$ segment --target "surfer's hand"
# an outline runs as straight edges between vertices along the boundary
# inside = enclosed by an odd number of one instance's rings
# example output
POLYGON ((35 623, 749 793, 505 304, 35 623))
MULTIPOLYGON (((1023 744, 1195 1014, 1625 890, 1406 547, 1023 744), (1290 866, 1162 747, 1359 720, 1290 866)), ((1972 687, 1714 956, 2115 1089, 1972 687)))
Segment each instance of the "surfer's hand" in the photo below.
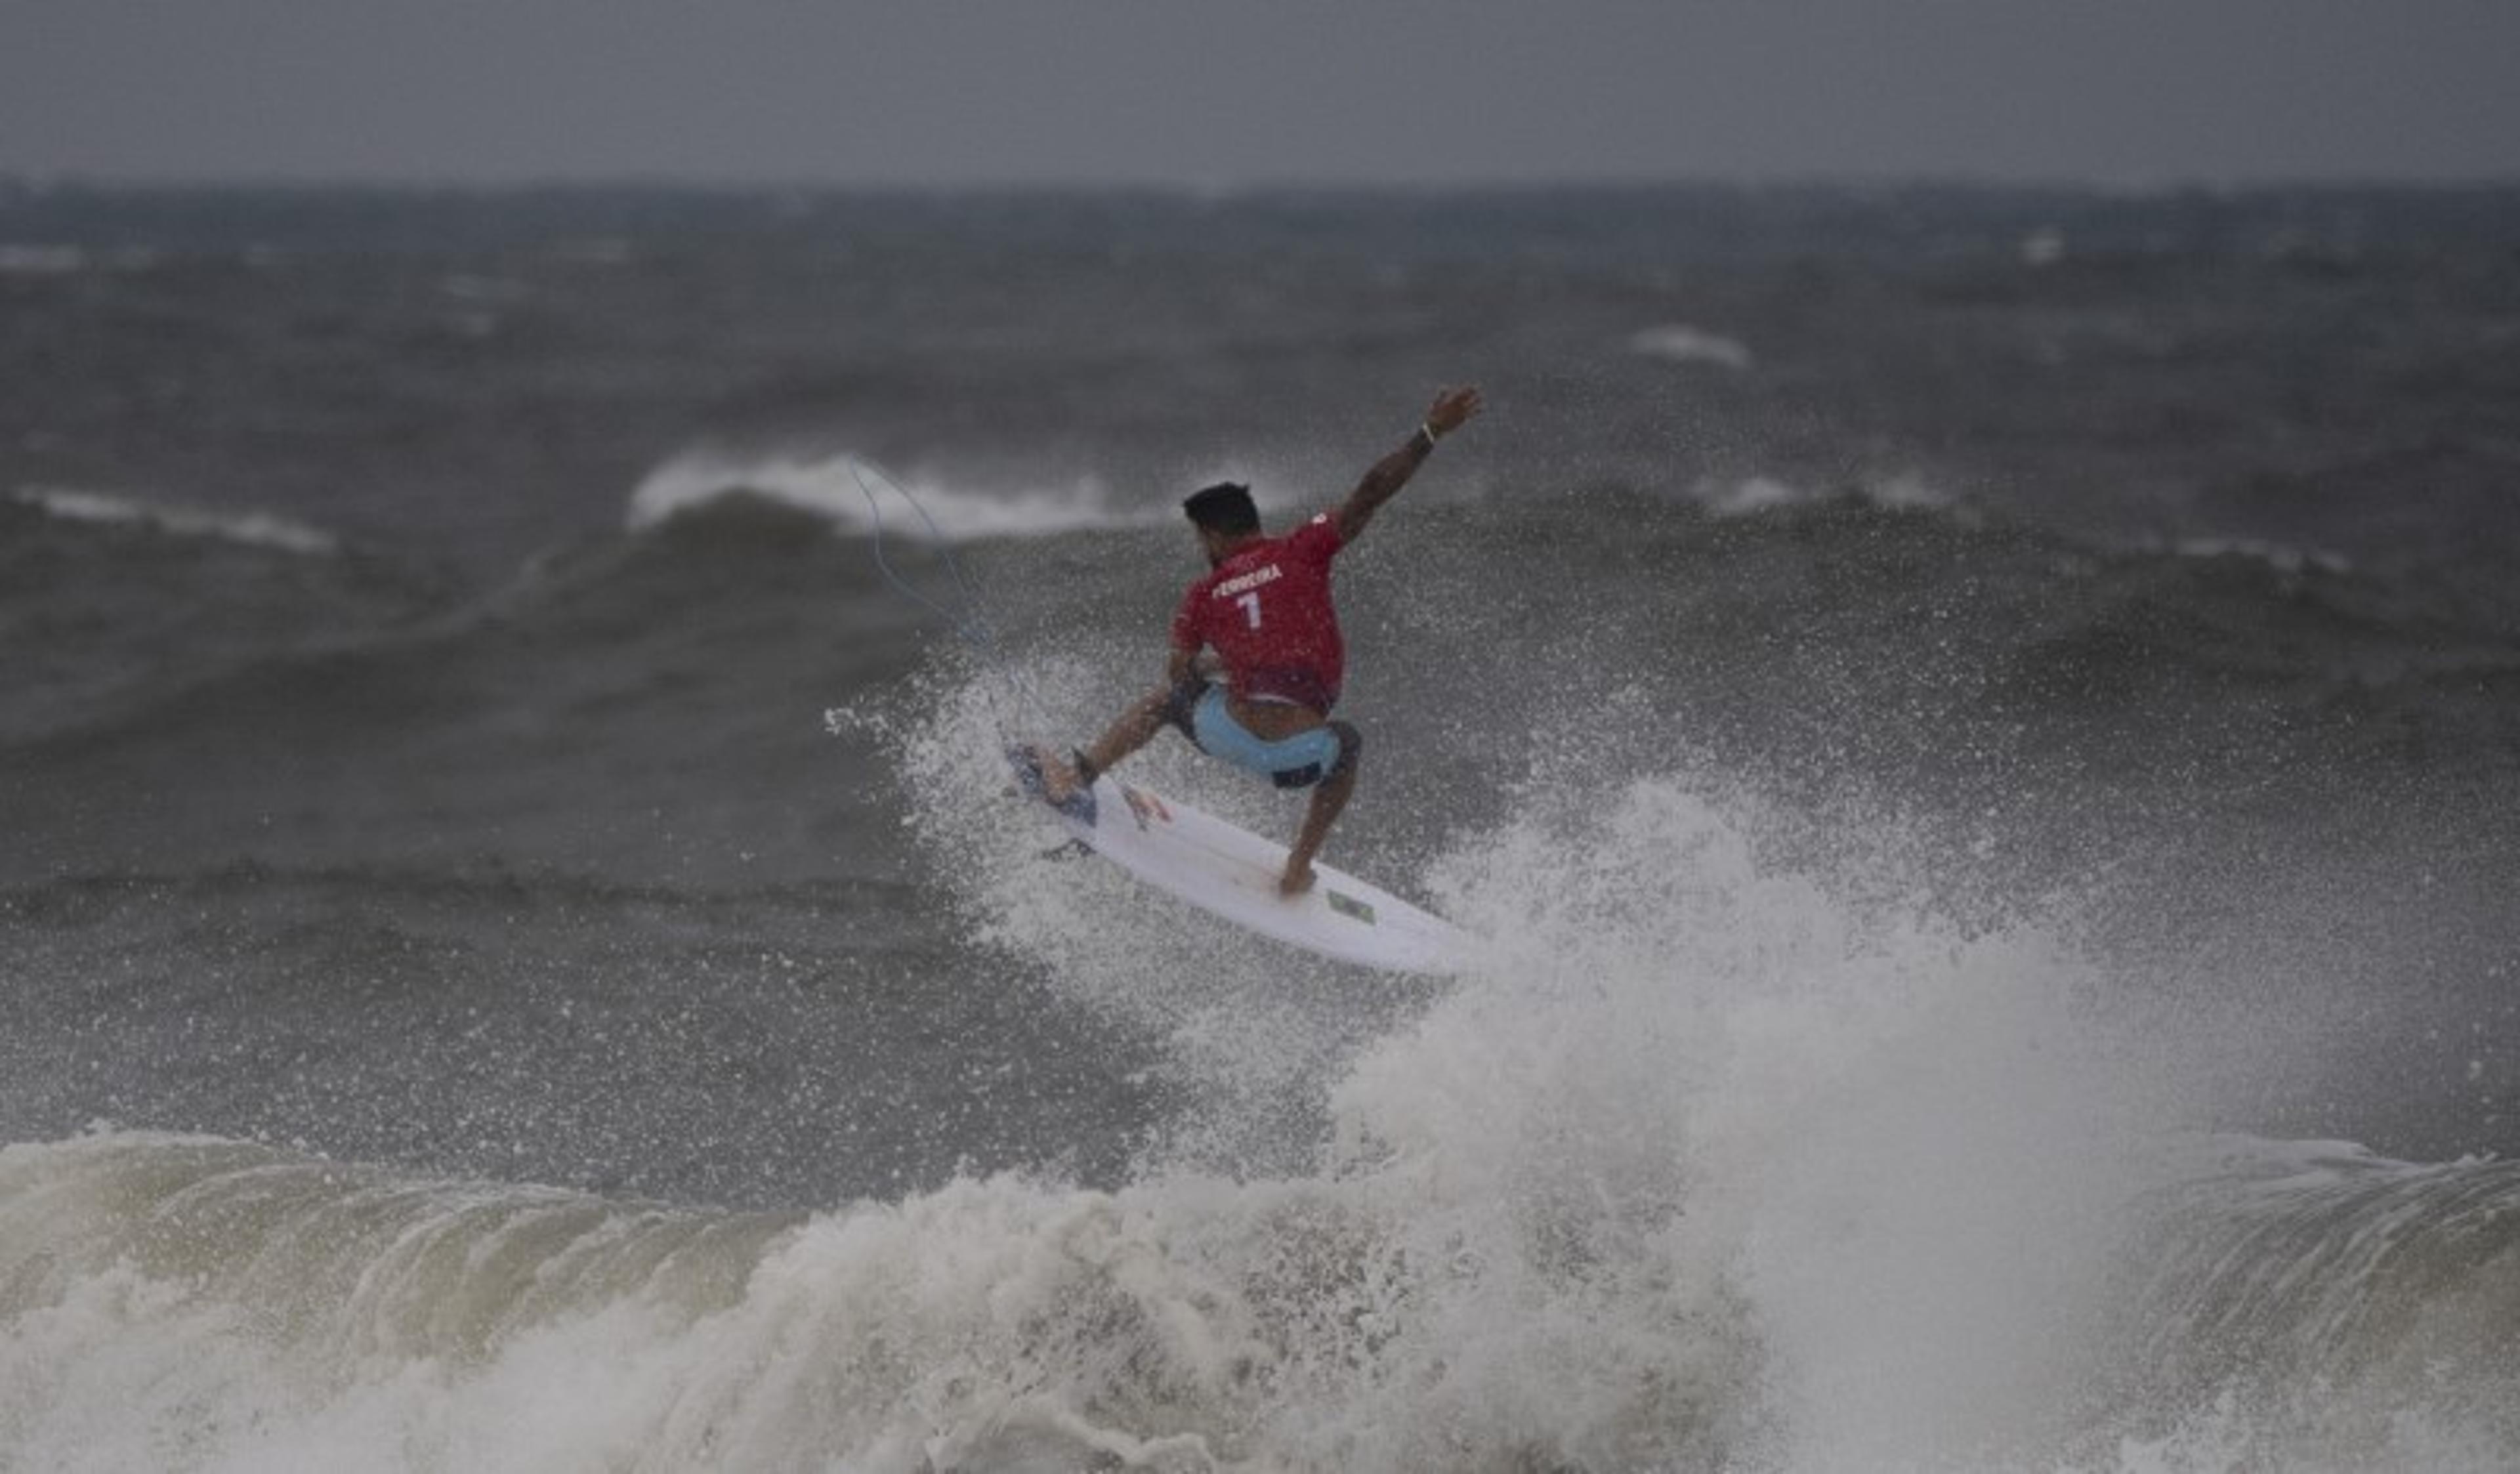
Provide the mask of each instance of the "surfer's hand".
POLYGON ((1438 437, 1451 433, 1476 416, 1483 409, 1483 396, 1475 385, 1445 388, 1441 390, 1424 418, 1425 428, 1438 437))

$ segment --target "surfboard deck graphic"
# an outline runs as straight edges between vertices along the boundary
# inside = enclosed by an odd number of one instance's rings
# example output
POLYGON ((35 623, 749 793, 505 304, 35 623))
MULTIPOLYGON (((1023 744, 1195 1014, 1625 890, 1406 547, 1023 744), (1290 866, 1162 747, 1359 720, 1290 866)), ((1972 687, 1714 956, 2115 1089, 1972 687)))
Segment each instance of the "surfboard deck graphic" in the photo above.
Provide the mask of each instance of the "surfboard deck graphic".
POLYGON ((1388 971, 1446 974, 1462 970, 1475 940, 1450 923, 1354 875, 1316 861, 1316 884, 1302 896, 1286 897, 1278 890, 1287 849, 1187 804, 1106 775, 1058 805, 1048 804, 1037 750, 1018 746, 1007 752, 1021 791, 1050 810, 1071 836, 1145 883, 1260 935, 1341 961, 1388 971))

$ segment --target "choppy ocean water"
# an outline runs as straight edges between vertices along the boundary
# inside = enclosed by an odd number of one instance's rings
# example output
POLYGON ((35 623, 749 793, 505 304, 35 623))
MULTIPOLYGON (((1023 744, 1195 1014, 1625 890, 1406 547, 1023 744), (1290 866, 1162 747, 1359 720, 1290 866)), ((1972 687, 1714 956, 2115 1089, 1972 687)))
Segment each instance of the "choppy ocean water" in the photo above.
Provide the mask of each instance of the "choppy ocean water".
MULTIPOLYGON (((0 191, 0 1466, 89 1468, 2507 1469, 2520 1455, 2520 194, 1720 191, 1405 197, 112 194, 0 191), (1279 517, 1332 501, 1455 380, 1491 399, 1341 565, 1352 716, 1373 747, 1331 854, 1496 939, 1482 967, 1452 983, 1379 979, 1270 950, 1040 852, 995 767, 1005 734, 1080 739, 1161 668, 1163 618, 1196 561, 1173 504, 1220 474, 1250 480, 1279 517)), ((1148 781, 1265 828, 1295 811, 1169 742, 1139 759, 1148 781)))

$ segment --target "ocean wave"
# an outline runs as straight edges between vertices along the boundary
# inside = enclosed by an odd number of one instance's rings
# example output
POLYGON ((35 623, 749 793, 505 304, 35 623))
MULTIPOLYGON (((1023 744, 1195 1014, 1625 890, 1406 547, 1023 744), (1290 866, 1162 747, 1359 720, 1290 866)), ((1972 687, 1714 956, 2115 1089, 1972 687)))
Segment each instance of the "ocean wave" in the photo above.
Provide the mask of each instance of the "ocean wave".
POLYGON ((902 481, 851 455, 812 456, 774 452, 747 455, 703 448, 682 453, 650 471, 631 496, 627 525, 640 531, 731 497, 749 496, 794 508, 843 532, 954 543, 996 538, 1038 538, 1075 531, 1152 524, 1158 517, 1113 507, 1104 488, 1091 479, 1063 488, 992 493, 914 476, 902 481))
POLYGON ((0 243, 0 276, 52 276, 77 274, 89 266, 89 252, 79 246, 22 243, 0 243))
POLYGON ((2131 1346, 2130 1372, 2112 1397, 2130 1426, 2154 1425, 2123 1446, 2129 1461, 2162 1469, 2413 1469, 2458 1471, 2510 1468, 2520 1446, 2520 1164, 2474 1156, 2435 1164, 2390 1160, 2350 1141, 2277 1141, 2229 1135, 2190 1140, 2153 1200, 2160 1216, 2126 1256, 2143 1269, 2133 1296, 2116 1314, 2131 1346))
POLYGON ((225 512, 158 502, 128 495, 51 485, 22 485, 13 491, 12 500, 68 521, 137 526, 170 536, 206 538, 312 557, 330 556, 340 551, 339 540, 332 534, 292 519, 262 512, 225 512))
POLYGON ((1231 1182, 1184 1175, 1101 1193, 1005 1176, 823 1214, 722 1214, 498 1184, 417 1181, 231 1140, 112 1133, 0 1152, 0 1309, 12 1329, 0 1362, 0 1452, 31 1463, 88 1467, 534 1468, 586 1461, 624 1469, 843 1465, 867 1469, 1418 1467, 1606 1466, 1660 1449, 1723 1442, 1726 1333, 1719 1318, 1666 1344, 1584 1334, 1594 1295, 1534 1276, 1508 1243, 1442 1248, 1411 1233, 1415 1204, 1364 1181, 1231 1182), (1465 1319, 1484 1299, 1501 1315, 1526 1296, 1562 1305, 1543 1325, 1465 1319), (1531 1345, 1531 1362, 1495 1355, 1499 1335, 1531 1345))
MULTIPOLYGON (((0 1153, 0 1461, 99 1469, 694 1467, 1303 1469, 2178 1470, 2495 1467, 2512 1452, 2511 1276, 2520 1182, 2499 1163, 2392 1164, 2318 1142, 2243 1147, 2180 1132, 2182 1070, 2230 1063, 2202 1045, 2125 1034, 2088 1011, 2088 964, 2032 926, 1967 937, 1900 903, 1867 908, 1761 860, 1755 827, 1670 780, 1599 787, 1566 772, 1512 824, 1458 850, 1433 878, 1448 908, 1506 938, 1486 968, 1336 1068, 1326 1125, 1301 1167, 1228 1175, 1159 1152, 1112 1191, 1009 1173, 817 1211, 726 1212, 497 1183, 412 1177, 241 1141, 112 1130, 0 1153)), ((1238 1015, 1219 994, 1183 1042, 1204 1061, 1278 1049, 1270 993, 1255 989, 1238 1015)), ((1181 959, 1138 936, 1098 958, 1100 998, 1182 985, 1181 959)), ((1060 965, 1041 910, 1005 934, 1060 965)))

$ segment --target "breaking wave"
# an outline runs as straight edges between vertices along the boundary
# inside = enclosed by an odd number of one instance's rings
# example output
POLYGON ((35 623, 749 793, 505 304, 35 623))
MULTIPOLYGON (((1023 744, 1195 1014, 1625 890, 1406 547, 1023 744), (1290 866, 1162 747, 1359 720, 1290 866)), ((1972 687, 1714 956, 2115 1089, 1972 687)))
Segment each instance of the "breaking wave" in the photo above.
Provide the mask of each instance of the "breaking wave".
POLYGON ((732 496, 746 495, 794 508, 852 535, 882 531, 886 536, 956 542, 1004 537, 1044 537, 1071 531, 1148 524, 1149 516, 1112 507, 1102 487, 1090 480, 1062 488, 976 491, 915 475, 901 482, 853 455, 739 454, 698 448, 674 457, 648 473, 632 495, 627 522, 636 531, 732 496))

